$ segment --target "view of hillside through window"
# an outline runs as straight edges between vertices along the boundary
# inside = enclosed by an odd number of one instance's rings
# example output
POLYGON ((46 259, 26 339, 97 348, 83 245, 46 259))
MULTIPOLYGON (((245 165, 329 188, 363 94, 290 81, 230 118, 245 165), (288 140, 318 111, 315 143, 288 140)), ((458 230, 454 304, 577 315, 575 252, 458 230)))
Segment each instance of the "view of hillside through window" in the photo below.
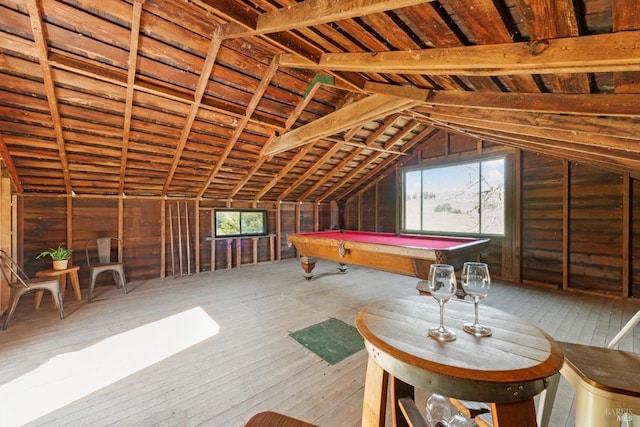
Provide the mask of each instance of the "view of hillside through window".
POLYGON ((215 212, 216 226, 216 236, 220 237, 225 236, 256 235, 262 235, 267 233, 266 211, 260 211, 224 210, 220 210, 215 212))
POLYGON ((484 234, 504 234, 504 158, 499 158, 477 162, 417 170, 409 170, 404 173, 404 190, 403 194, 404 222, 404 232, 426 232, 484 234))

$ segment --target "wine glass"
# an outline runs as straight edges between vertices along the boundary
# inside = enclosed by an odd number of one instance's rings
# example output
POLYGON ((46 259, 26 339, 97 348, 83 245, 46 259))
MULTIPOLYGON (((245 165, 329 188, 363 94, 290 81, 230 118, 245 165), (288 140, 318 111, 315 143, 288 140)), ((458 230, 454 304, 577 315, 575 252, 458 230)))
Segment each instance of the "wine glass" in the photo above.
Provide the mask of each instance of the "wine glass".
POLYGON ((451 407, 447 398, 441 395, 433 393, 427 400, 426 405, 426 416, 427 424, 431 427, 443 427, 448 426, 448 421, 451 416, 451 407))
POLYGON ((445 329, 443 320, 444 304, 456 293, 456 279, 453 266, 444 264, 432 264, 429 271, 428 284, 431 295, 438 301, 440 308, 440 323, 439 327, 433 327, 429 329, 429 336, 440 341, 452 341, 456 339, 456 334, 452 331, 445 329))
POLYGON ((487 296, 490 286, 490 278, 487 264, 476 262, 464 262, 461 278, 463 290, 473 299, 475 308, 475 319, 474 323, 464 323, 463 330, 468 333, 477 337, 484 337, 489 336, 493 333, 489 327, 481 325, 478 320, 478 307, 479 301, 487 296))

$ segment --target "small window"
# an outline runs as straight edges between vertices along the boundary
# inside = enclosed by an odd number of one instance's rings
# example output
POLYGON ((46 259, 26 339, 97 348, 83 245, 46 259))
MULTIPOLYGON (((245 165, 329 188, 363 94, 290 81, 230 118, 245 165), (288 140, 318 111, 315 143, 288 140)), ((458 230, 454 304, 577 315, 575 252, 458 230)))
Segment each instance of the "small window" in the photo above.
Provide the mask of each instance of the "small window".
POLYGON ((215 221, 216 227, 215 231, 216 237, 256 236, 264 235, 268 235, 267 211, 263 210, 225 210, 215 210, 215 221))

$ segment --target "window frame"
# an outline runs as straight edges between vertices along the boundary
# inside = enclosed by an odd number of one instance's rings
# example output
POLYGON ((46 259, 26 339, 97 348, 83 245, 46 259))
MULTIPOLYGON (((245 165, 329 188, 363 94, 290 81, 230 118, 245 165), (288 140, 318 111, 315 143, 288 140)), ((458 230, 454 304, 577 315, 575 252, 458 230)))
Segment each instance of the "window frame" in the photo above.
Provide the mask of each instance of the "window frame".
POLYGON ((227 238, 240 237, 265 236, 269 234, 268 211, 263 209, 242 209, 224 208, 222 209, 214 209, 214 236, 217 238, 227 238), (240 231, 239 233, 220 234, 218 228, 218 213, 235 213, 236 211, 239 215, 238 219, 239 221, 238 227, 240 231), (242 217, 243 213, 249 213, 253 214, 258 213, 262 214, 263 230, 260 232, 242 232, 242 217))
MULTIPOLYGON (((399 202, 399 232, 407 234, 430 235, 471 236, 502 237, 506 237, 509 224, 506 216, 508 195, 507 194, 508 185, 507 180, 509 160, 508 154, 497 154, 495 155, 462 160, 458 159, 442 163, 422 164, 400 169, 400 181, 401 179, 399 202), (490 233, 481 231, 482 225, 482 221, 481 213, 483 210, 481 203, 478 207, 478 230, 474 232, 430 230, 425 228, 422 195, 424 194, 423 181, 423 171, 433 169, 445 168, 469 165, 478 165, 479 179, 482 175, 482 163, 501 159, 503 162, 503 201, 502 205, 503 213, 503 229, 502 233, 490 233), (407 189, 406 175, 411 172, 420 172, 420 195, 421 199, 420 208, 420 229, 408 229, 406 225, 406 211, 407 189)), ((478 180, 479 199, 481 199, 482 180, 478 180)))

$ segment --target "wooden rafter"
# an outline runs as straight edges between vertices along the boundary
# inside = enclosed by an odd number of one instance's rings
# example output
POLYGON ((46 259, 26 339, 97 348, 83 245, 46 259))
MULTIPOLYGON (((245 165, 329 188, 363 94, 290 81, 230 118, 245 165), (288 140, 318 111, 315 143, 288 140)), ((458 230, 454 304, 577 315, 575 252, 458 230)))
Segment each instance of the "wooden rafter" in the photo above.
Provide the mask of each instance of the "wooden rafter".
POLYGON ((137 65, 137 54, 139 38, 140 20, 142 12, 142 6, 145 0, 135 0, 133 4, 133 8, 131 28, 131 39, 128 64, 127 86, 126 91, 125 107, 121 161, 118 193, 123 195, 124 189, 130 133, 134 88, 137 65))
POLYGON ((397 97, 375 94, 333 112, 307 125, 295 129, 281 136, 266 150, 266 154, 273 155, 340 132, 370 121, 415 106, 418 102, 397 97))
POLYGON ((278 200, 283 200, 293 191, 297 188, 314 174, 325 164, 339 151, 342 149, 345 144, 344 142, 338 142, 333 145, 317 162, 302 175, 291 185, 279 195, 278 200))
POLYGON ((640 133, 637 122, 623 119, 593 118, 588 119, 584 118, 578 119, 571 117, 529 113, 522 113, 516 117, 505 112, 493 111, 489 112, 485 111, 460 108, 437 109, 429 115, 440 122, 448 122, 460 125, 469 125, 490 130, 502 131, 572 143, 587 146, 597 146, 610 149, 616 149, 631 152, 640 152, 640 133))
POLYGON ((8 150, 5 142, 2 133, 0 133, 0 156, 4 163, 6 169, 16 189, 16 192, 21 193, 23 192, 21 181, 12 158, 8 150))
POLYGON ((504 145, 525 150, 532 150, 553 157, 588 163, 612 170, 629 170, 640 173, 640 153, 623 153, 600 147, 590 147, 543 138, 537 138, 529 136, 523 136, 519 134, 499 131, 494 131, 468 125, 459 125, 440 121, 434 118, 433 122, 436 126, 472 136, 487 141, 494 142, 504 145))
POLYGON ((220 27, 217 27, 213 34, 203 69, 198 82, 194 96, 194 100, 190 107, 174 156, 174 159, 162 190, 162 196, 166 195, 170 184, 179 162, 190 133, 199 108, 215 62, 222 40, 219 35, 220 27))
POLYGON ((48 50, 43 29, 42 19, 37 0, 27 0, 27 7, 29 15, 37 54, 42 72, 45 91, 53 123, 53 128, 57 144, 60 161, 62 168, 62 174, 65 185, 65 190, 67 194, 72 194, 72 187, 69 172, 69 166, 65 146, 65 142, 62 128, 61 121, 52 73, 48 60, 48 50))
MULTIPOLYGON (((319 203, 325 200, 339 189, 341 188, 354 178, 359 173, 364 170, 377 160, 385 152, 377 152, 367 157, 367 159, 359 164, 337 182, 330 187, 326 192, 315 200, 319 203)), ((419 124, 416 120, 413 120, 406 125, 392 137, 384 149, 387 149, 403 139, 408 134, 419 124)))
POLYGON ((626 32, 540 40, 526 42, 446 48, 427 49, 414 51, 396 51, 365 53, 325 53, 315 65, 301 60, 291 55, 283 55, 282 66, 323 70, 369 72, 400 74, 414 74, 492 76, 530 74, 595 72, 620 71, 636 71, 640 63, 640 31, 626 32), (602 49, 607 45, 606 54, 602 49))
MULTIPOLYGON (((328 181, 365 150, 367 149, 365 146, 356 148, 340 162, 329 172, 327 173, 304 193, 299 199, 301 201, 308 198, 309 196, 328 181)), ((368 145, 372 144, 375 140, 394 124, 399 117, 398 115, 392 115, 387 118, 383 124, 378 127, 378 129, 367 138, 366 143, 368 145)))
MULTIPOLYGON (((580 35, 577 18, 572 0, 543 0, 532 2, 525 0, 517 0, 516 2, 527 16, 523 21, 531 38, 536 40, 563 37, 575 37, 580 35), (562 16, 562 19, 548 20, 550 16, 562 16)), ((550 76, 555 93, 590 93, 588 76, 583 73, 560 73, 550 76)))
MULTIPOLYGON (((303 112, 306 107, 321 86, 321 80, 314 78, 305 91, 303 97, 285 123, 285 128, 286 130, 290 129, 303 112)), ((310 144, 304 149, 300 150, 298 154, 291 159, 287 165, 277 174, 256 194, 255 199, 258 200, 261 198, 284 176, 310 151, 314 144, 310 144)), ((275 138, 271 139, 265 144, 263 151, 271 146, 271 145, 275 140, 275 138)), ((257 163, 261 164, 268 158, 263 155, 259 159, 257 163)))
MULTIPOLYGON (((613 32, 636 30, 640 29, 640 8, 637 0, 612 0, 613 28, 613 32)), ((627 72, 618 72, 614 73, 614 89, 615 93, 632 93, 636 94, 640 93, 640 71, 629 71, 627 72)))
POLYGON ((254 30, 247 29, 238 31, 237 26, 226 31, 227 36, 242 36, 275 33, 297 28, 308 27, 352 18, 370 14, 384 12, 388 10, 423 4, 434 0, 345 0, 338 2, 331 0, 306 0, 294 5, 258 15, 254 30))
POLYGON ((429 111, 429 106, 452 106, 512 111, 517 112, 533 112, 588 116, 635 117, 640 117, 640 105, 637 101, 637 95, 620 93, 614 94, 563 94, 541 93, 492 93, 453 91, 439 91, 371 82, 366 84, 364 88, 367 92, 401 96, 412 99, 424 101, 418 109, 425 112, 429 111))
POLYGON ((218 173, 240 137, 253 113, 254 112, 278 69, 279 63, 279 56, 275 56, 272 60, 258 87, 255 91, 247 107, 246 114, 238 124, 231 138, 227 143, 224 151, 213 168, 198 195, 198 198, 202 198, 207 189, 218 173))
MULTIPOLYGON (((359 194, 371 187, 382 180, 391 173, 396 171, 390 167, 401 155, 392 155, 387 158, 376 168, 372 169, 335 198, 337 200, 341 200, 348 196, 353 194, 356 190, 366 183, 366 186, 359 190, 359 194), (380 170, 387 171, 381 174, 380 170)), ((409 141, 403 145, 401 149, 404 155, 419 144, 423 144, 428 143, 428 139, 433 133, 441 131, 431 126, 427 126, 409 141)), ((416 150, 416 153, 406 159, 411 162, 420 150, 416 150)))

